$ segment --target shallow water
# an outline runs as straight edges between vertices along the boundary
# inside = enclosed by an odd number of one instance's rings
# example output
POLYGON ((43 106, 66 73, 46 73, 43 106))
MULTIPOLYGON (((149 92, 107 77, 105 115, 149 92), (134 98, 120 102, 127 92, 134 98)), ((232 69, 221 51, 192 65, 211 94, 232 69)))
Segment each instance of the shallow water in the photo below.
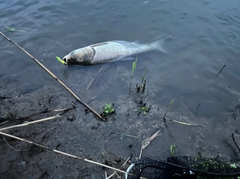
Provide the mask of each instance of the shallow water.
MULTIPOLYGON (((81 97, 86 101, 92 96, 96 96, 99 101, 115 102, 120 97, 128 94, 129 81, 131 76, 131 68, 132 62, 127 61, 110 64, 96 83, 90 89, 86 90, 89 83, 95 76, 101 65, 87 67, 83 66, 64 66, 55 60, 56 55, 63 57, 71 51, 77 48, 104 41, 113 40, 138 41, 142 43, 148 43, 160 38, 166 38, 164 46, 166 53, 154 52, 140 55, 134 77, 133 84, 140 82, 146 69, 147 89, 148 100, 166 107, 174 97, 174 102, 171 111, 180 111, 188 108, 194 115, 207 118, 212 118, 210 126, 216 126, 221 115, 234 110, 240 99, 240 74, 239 70, 240 42, 240 2, 236 0, 223 0, 213 1, 207 0, 199 1, 153 0, 103 1, 91 0, 82 2, 78 1, 49 1, 45 0, 39 1, 11 1, 0 1, 0 21, 2 32, 18 43, 39 60, 81 97), (25 30, 23 31, 7 32, 5 26, 13 27, 17 30, 25 30), (226 66, 217 78, 216 75, 225 63, 226 66)), ((0 37, 0 57, 1 61, 0 70, 0 77, 1 87, 11 87, 16 88, 23 93, 29 93, 53 83, 56 87, 61 88, 53 79, 32 60, 12 44, 0 37)))
MULTIPOLYGON (((175 101, 175 108, 185 105, 193 111, 201 103, 198 115, 213 117, 223 112, 228 112, 238 103, 240 86, 239 81, 240 76, 239 69, 239 39, 240 13, 238 9, 240 4, 237 0, 227 1, 183 1, 179 2, 169 1, 131 1, 127 2, 117 1, 89 1, 83 2, 73 1, 69 2, 63 1, 54 2, 50 1, 19 1, 1 2, 0 22, 4 33, 17 42, 37 58, 60 78, 76 91, 78 84, 90 79, 91 75, 95 73, 99 67, 69 67, 63 66, 54 59, 56 55, 63 56, 74 49, 98 42, 117 39, 129 41, 138 41, 142 43, 148 43, 160 37, 167 38, 164 47, 168 53, 145 54, 139 57, 138 68, 135 76, 140 79, 146 68, 148 88, 158 102, 166 107, 173 97, 175 101), (9 26, 19 30, 24 30, 28 32, 7 32, 3 26, 9 26), (225 63, 225 68, 217 79, 215 76, 225 63)), ((12 83, 17 84, 26 92, 35 90, 53 81, 50 77, 24 54, 1 37, 1 60, 0 79, 3 83, 12 83)), ((92 93, 103 97, 108 96, 109 98, 127 93, 127 79, 120 81, 115 81, 121 78, 122 72, 115 69, 123 70, 130 75, 131 62, 122 63, 120 62, 109 67, 105 72, 99 83, 92 89, 92 93), (108 94, 104 93, 107 87, 99 87, 105 83, 111 86, 111 90, 108 90, 108 94), (126 87, 121 89, 122 85, 126 87)))

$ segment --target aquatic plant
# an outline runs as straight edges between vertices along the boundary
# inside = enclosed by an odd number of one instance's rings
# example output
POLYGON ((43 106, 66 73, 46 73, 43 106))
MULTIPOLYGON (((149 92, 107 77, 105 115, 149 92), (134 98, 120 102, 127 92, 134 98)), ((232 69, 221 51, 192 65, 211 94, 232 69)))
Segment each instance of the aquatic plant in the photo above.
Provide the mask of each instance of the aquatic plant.
POLYGON ((174 100, 174 98, 173 98, 170 103, 163 117, 164 121, 166 118, 166 116, 170 109, 172 104, 173 104, 174 100))
POLYGON ((132 83, 132 78, 133 80, 135 69, 136 71, 138 57, 137 56, 134 62, 133 60, 132 67, 132 73, 129 86, 129 95, 130 95, 132 83))
POLYGON ((136 112, 139 112, 138 116, 140 113, 147 114, 149 112, 150 108, 145 106, 143 107, 141 107, 138 109, 133 110, 136 112))
POLYGON ((143 100, 140 100, 135 103, 137 103, 139 108, 134 110, 134 112, 138 112, 138 115, 142 114, 140 113, 147 114, 150 110, 150 106, 147 106, 147 103, 144 103, 143 100))
POLYGON ((135 69, 136 71, 138 57, 137 56, 134 62, 133 60, 132 67, 132 73, 129 85, 129 89, 128 98, 129 100, 128 101, 127 112, 127 116, 129 116, 129 105, 131 100, 131 96, 130 96, 132 84, 132 78, 133 80, 135 69))
POLYGON ((171 144, 173 145, 170 145, 170 152, 173 157, 175 154, 175 152, 177 148, 175 144, 171 144))
POLYGON ((22 30, 16 30, 15 28, 7 26, 5 26, 5 29, 10 32, 16 32, 14 31, 22 32, 26 32, 28 31, 22 30))
POLYGON ((16 31, 16 29, 8 26, 5 27, 7 31, 12 32, 16 31))
POLYGON ((133 60, 132 69, 132 77, 131 78, 135 77, 134 76, 134 73, 136 69, 138 57, 137 56, 134 62, 133 60))
POLYGON ((106 116, 107 115, 111 114, 115 112, 115 108, 114 110, 113 105, 112 103, 106 103, 104 107, 103 108, 103 112, 106 116))
POLYGON ((140 85, 136 84, 136 89, 138 93, 141 91, 143 95, 144 91, 145 93, 146 85, 146 68, 145 71, 141 81, 141 84, 140 85))

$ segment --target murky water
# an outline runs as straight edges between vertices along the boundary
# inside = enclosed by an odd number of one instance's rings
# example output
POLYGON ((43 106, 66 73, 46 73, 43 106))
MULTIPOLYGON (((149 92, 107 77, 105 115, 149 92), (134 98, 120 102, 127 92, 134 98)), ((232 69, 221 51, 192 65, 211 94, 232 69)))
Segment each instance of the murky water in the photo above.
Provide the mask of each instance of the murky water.
MULTIPOLYGON (((88 83, 100 67, 75 67, 69 67, 63 66, 55 60, 55 56, 63 56, 74 49, 95 43, 115 39, 145 43, 153 41, 160 37, 166 38, 165 46, 167 54, 155 53, 140 56, 135 77, 140 80, 146 68, 147 76, 148 90, 157 102, 166 107, 173 97, 175 101, 173 108, 177 109, 186 105, 193 113, 201 102, 198 115, 213 117, 223 112, 229 112, 239 101, 240 80, 239 64, 239 50, 240 2, 236 0, 227 1, 212 1, 208 0, 200 1, 169 1, 165 0, 141 1, 101 1, 93 0, 84 2, 74 1, 30 1, 0 1, 0 23, 3 32, 22 46, 38 59, 74 90, 82 88, 84 83, 88 83), (16 31, 10 32, 4 30, 5 26, 13 27, 17 30, 23 30, 27 32, 16 31), (225 68, 217 79, 215 76, 225 63, 225 68)), ((23 53, 4 39, 0 37, 1 49, 1 60, 0 75, 1 85, 12 83, 17 84, 25 92, 33 91, 53 81, 45 72, 23 53)), ((109 102, 116 97, 127 93, 128 83, 131 73, 131 62, 119 62, 110 66, 91 90, 92 94, 104 97, 109 97, 109 102)))

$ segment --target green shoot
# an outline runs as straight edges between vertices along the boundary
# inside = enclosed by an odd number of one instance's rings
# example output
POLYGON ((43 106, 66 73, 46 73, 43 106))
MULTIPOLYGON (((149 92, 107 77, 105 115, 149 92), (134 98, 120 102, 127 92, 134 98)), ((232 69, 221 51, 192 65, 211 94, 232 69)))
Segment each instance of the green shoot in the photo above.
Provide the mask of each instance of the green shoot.
POLYGON ((230 164, 230 167, 234 169, 238 168, 237 167, 235 163, 231 163, 233 164, 230 164))
POLYGON ((108 104, 107 102, 103 108, 103 113, 107 115, 111 114, 115 112, 115 109, 113 108, 113 104, 111 103, 108 104))
POLYGON ((136 58, 132 65, 132 78, 133 78, 135 70, 136 70, 137 63, 138 57, 136 57, 136 58))
POLYGON ((134 112, 139 112, 139 115, 141 113, 145 114, 144 115, 148 113, 150 109, 151 108, 147 107, 143 106, 145 107, 140 107, 140 109, 135 109, 134 112))
POLYGON ((58 56, 56 56, 56 59, 63 64, 66 65, 67 63, 58 56))
POLYGON ((175 154, 175 152, 177 148, 175 144, 171 144, 173 145, 170 145, 170 151, 172 156, 176 155, 175 154))
POLYGON ((170 103, 167 109, 165 114, 164 114, 163 118, 164 120, 171 107, 174 101, 174 98, 173 98, 170 103))

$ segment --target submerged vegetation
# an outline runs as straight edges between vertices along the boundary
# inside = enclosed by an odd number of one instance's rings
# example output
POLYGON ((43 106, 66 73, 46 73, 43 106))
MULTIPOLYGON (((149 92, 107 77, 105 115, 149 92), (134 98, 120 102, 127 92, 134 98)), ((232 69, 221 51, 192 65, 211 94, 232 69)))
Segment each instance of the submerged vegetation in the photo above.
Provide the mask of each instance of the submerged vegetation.
POLYGON ((5 29, 10 32, 17 32, 15 31, 21 32, 25 32, 26 33, 28 31, 22 30, 16 30, 15 28, 7 26, 5 26, 5 29))
POLYGON ((177 146, 175 144, 171 144, 173 145, 170 145, 170 150, 171 156, 174 156, 175 154, 175 150, 176 152, 177 146))
POLYGON ((174 97, 169 104, 169 105, 163 117, 164 121, 166 118, 166 116, 170 109, 174 101, 174 97))
POLYGON ((139 94, 141 92, 143 94, 145 92, 146 86, 146 69, 142 78, 141 83, 140 85, 136 84, 136 90, 139 94))
POLYGON ((134 110, 136 113, 137 111, 139 116, 141 113, 146 114, 150 111, 150 106, 146 106, 148 105, 141 100, 138 102, 137 103, 139 108, 134 110))
POLYGON ((106 103, 104 107, 103 108, 103 112, 105 115, 109 115, 115 112, 115 108, 114 110, 113 105, 112 103, 106 103))

